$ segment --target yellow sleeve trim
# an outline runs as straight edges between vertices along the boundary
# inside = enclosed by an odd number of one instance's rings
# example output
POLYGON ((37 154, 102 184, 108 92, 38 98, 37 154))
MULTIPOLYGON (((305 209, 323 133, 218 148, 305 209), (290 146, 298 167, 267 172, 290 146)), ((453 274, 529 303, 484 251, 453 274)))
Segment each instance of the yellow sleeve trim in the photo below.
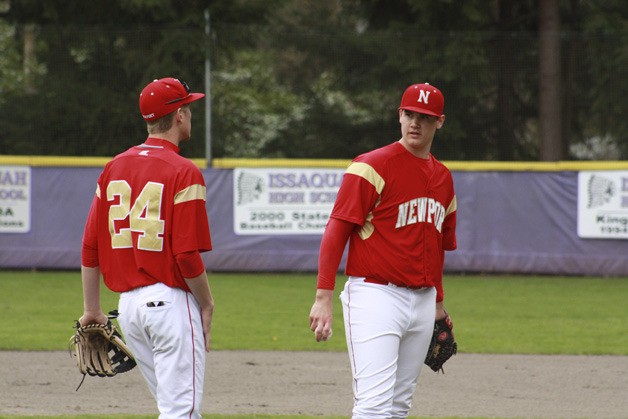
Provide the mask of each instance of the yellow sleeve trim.
POLYGON ((373 217, 373 213, 372 212, 368 214, 368 215, 365 223, 360 230, 358 234, 362 240, 366 240, 374 233, 375 229, 375 228, 372 222, 373 217))
POLYGON ((188 187, 182 190, 175 195, 174 201, 174 205, 194 200, 201 200, 205 201, 206 197, 206 187, 199 184, 195 184, 188 187))
POLYGON ((357 163, 353 163, 347 168, 346 173, 356 175, 362 177, 374 186, 379 195, 383 189, 385 185, 384 179, 377 173, 373 167, 365 163, 355 162, 357 163))
POLYGON ((454 197, 446 211, 445 217, 457 210, 457 199, 455 195, 454 196, 454 197))

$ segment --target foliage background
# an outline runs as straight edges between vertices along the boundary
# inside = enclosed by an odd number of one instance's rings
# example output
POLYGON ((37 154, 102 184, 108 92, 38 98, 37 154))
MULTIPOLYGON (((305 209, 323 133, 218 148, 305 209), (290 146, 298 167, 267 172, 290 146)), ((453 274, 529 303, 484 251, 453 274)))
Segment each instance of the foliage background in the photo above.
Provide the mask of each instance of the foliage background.
MULTIPOLYGON (((172 75, 186 81, 194 90, 211 92, 212 157, 351 158, 360 153, 396 140, 399 134, 396 110, 402 91, 411 83, 429 81, 445 92, 447 123, 437 136, 433 153, 442 160, 539 160, 539 14, 537 1, 485 0, 454 1, 450 0, 245 0, 223 1, 179 0, 0 0, 0 155, 26 155, 111 156, 145 139, 145 128, 137 107, 139 92, 150 80, 172 75), (211 63, 211 90, 204 86, 205 58, 211 63), (211 22, 206 34, 206 11, 211 22)), ((560 2, 561 116, 562 138, 554 139, 561 144, 564 159, 626 159, 628 148, 628 3, 622 0, 552 0, 560 2)), ((188 157, 204 157, 205 105, 194 106, 194 140, 184 148, 188 157)))

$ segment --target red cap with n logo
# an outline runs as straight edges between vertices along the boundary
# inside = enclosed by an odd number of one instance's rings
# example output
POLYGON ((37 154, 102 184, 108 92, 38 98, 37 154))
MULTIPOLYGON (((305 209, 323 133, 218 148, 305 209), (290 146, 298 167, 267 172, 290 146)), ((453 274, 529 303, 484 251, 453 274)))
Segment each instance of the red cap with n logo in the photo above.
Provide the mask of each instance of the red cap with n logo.
POLYGON ((399 109, 403 109, 424 114, 431 115, 439 117, 443 115, 444 105, 444 97, 440 90, 428 83, 422 84, 415 84, 408 87, 405 91, 402 97, 399 109))

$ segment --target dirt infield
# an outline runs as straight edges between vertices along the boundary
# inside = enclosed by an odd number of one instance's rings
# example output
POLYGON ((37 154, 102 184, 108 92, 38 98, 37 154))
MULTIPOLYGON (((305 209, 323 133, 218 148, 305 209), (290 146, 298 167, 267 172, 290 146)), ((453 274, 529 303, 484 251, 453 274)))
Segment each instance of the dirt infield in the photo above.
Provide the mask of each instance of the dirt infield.
MULTIPOLYGON (((543 356, 459 354, 448 362, 445 375, 436 375, 428 369, 423 370, 411 414, 417 416, 478 416, 514 418, 588 418, 593 419, 628 418, 628 357, 608 356, 543 356)), ((351 381, 347 355, 343 353, 214 351, 209 354, 207 369, 203 411, 209 415, 217 413, 228 414, 340 415, 349 416, 352 404, 351 381)), ((138 370, 107 379, 87 377, 80 391, 74 391, 81 378, 68 352, 6 352, 0 354, 0 414, 45 415, 101 413, 106 414, 156 414, 155 405, 138 370), (98 411, 92 410, 87 406, 102 406, 98 411)))

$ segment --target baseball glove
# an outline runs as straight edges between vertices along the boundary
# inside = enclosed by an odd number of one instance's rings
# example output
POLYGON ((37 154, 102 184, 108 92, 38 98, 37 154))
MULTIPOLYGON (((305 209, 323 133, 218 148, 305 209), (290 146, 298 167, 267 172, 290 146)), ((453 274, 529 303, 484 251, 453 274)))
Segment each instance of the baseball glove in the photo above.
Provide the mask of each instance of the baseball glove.
POLYGON ((435 322, 434 330, 428 351, 424 362, 435 372, 442 371, 444 374, 443 364, 457 352, 457 344, 453 332, 453 324, 450 316, 446 313, 446 317, 435 322))
POLYGON ((106 325, 98 324, 91 324, 83 326, 76 320, 76 332, 69 340, 69 352, 75 356, 80 373, 83 374, 83 379, 77 388, 81 386, 86 375, 102 377, 112 377, 118 373, 127 372, 136 366, 136 362, 131 352, 110 320, 106 325))

